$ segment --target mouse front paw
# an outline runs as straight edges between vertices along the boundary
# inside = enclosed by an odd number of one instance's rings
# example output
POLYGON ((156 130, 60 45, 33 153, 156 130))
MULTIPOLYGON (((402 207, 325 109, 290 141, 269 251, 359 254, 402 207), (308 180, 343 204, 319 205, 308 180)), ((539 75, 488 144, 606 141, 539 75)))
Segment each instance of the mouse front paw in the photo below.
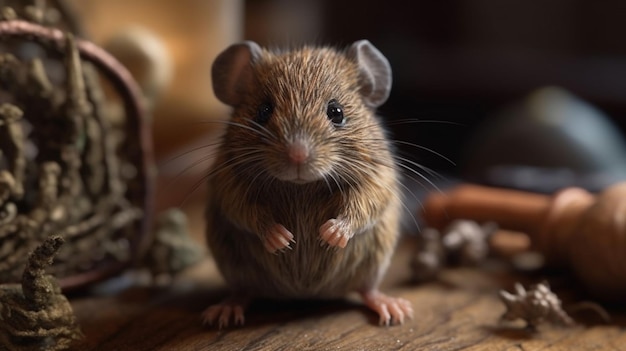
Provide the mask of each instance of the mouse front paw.
POLYGON ((276 253, 285 249, 291 249, 291 243, 295 243, 294 235, 282 225, 278 224, 274 224, 262 237, 263 244, 266 250, 271 253, 276 253))
POLYGON ((327 243, 329 246, 336 247, 345 248, 349 240, 353 234, 349 227, 348 223, 344 220, 338 219, 331 219, 326 222, 320 227, 320 239, 323 243, 327 243))

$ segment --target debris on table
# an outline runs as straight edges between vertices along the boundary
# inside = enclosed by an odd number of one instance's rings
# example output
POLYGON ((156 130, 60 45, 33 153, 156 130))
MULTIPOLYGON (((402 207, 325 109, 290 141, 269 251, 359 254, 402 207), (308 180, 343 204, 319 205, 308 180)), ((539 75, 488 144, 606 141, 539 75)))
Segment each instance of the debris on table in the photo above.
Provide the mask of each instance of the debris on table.
POLYGON ((491 236, 497 229, 497 225, 491 221, 482 225, 472 220, 455 220, 440 233, 436 228, 425 228, 421 233, 419 247, 411 262, 414 281, 421 282, 434 279, 442 268, 451 263, 465 265, 476 265, 485 259, 489 253, 489 240, 491 236))
POLYGON ((420 239, 421 239, 419 248, 411 260, 412 277, 414 282, 423 282, 435 279, 445 264, 445 254, 439 231, 433 228, 425 228, 421 233, 420 239))
POLYGON ((489 238, 498 228, 494 222, 489 222, 481 224, 471 220, 455 220, 446 227, 442 236, 442 240, 443 246, 451 259, 463 265, 473 265, 478 263, 485 259, 489 253, 489 238))
POLYGON ((156 221, 154 238, 144 259, 144 264, 149 270, 155 282, 168 282, 177 273, 201 260, 205 253, 203 246, 192 238, 189 232, 187 216, 183 211, 177 208, 172 208, 162 213, 158 216, 156 221))
POLYGON ((528 330, 535 330, 539 324, 545 322, 567 326, 571 326, 575 324, 574 320, 562 309, 561 302, 557 295, 551 291, 547 282, 542 282, 531 287, 528 291, 519 283, 515 283, 515 295, 504 290, 499 291, 499 296, 501 300, 505 305, 507 310, 501 317, 501 321, 512 321, 518 319, 525 320, 528 330))

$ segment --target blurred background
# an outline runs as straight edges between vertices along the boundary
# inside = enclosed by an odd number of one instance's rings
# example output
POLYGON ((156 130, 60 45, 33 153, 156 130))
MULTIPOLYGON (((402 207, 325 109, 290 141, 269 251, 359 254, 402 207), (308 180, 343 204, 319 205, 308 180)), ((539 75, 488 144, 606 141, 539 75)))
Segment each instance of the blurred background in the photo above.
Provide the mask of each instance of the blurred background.
MULTIPOLYGON (((139 31, 139 42, 154 41, 162 88, 154 102, 154 129, 157 157, 164 159, 211 140, 220 124, 198 122, 227 118, 228 110, 213 97, 210 80, 210 68, 213 58, 228 45, 242 39, 254 40, 263 45, 278 45, 282 43, 307 42, 345 46, 358 39, 368 39, 388 57, 394 71, 394 84, 390 99, 380 110, 395 139, 418 145, 397 144, 403 155, 449 178, 548 192, 563 186, 578 185, 594 190, 626 177, 623 132, 626 128, 626 47, 624 43, 626 2, 617 0, 597 2, 580 0, 527 1, 523 0, 378 1, 368 0, 150 0, 72 0, 84 20, 85 32, 100 45, 110 45, 113 38, 139 31)), ((141 79, 146 64, 133 64, 132 57, 125 61, 141 79)), ((116 52, 123 61, 124 48, 116 52)))

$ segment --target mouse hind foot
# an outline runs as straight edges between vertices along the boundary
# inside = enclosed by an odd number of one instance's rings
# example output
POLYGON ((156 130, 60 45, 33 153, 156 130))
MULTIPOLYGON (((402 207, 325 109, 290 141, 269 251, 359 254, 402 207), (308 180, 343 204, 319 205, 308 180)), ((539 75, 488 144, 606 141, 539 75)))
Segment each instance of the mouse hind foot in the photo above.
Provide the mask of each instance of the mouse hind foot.
POLYGON ((216 323, 219 329, 221 329, 229 327, 231 319, 235 326, 243 326, 245 322, 244 313, 249 304, 251 299, 247 297, 238 296, 234 295, 234 296, 229 297, 217 304, 209 306, 202 312, 201 317, 204 325, 214 326, 216 323))
POLYGON ((365 305, 375 312, 379 314, 379 324, 385 326, 400 324, 404 323, 405 318, 413 319, 413 309, 412 305, 408 300, 389 296, 375 289, 363 292, 360 293, 365 305))

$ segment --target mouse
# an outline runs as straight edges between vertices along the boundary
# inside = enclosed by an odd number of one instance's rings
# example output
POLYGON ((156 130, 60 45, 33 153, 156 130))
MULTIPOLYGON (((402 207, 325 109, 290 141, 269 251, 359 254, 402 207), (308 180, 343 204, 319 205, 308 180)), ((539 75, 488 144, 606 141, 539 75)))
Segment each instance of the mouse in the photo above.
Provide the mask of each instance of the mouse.
POLYGON ((309 45, 284 49, 266 49, 251 40, 233 44, 218 55, 211 68, 214 95, 233 109, 216 152, 215 160, 209 173, 206 213, 206 238, 210 252, 231 292, 224 300, 208 307, 202 313, 203 323, 220 327, 244 324, 246 309, 254 299, 265 298, 274 300, 337 299, 354 292, 359 294, 365 306, 378 314, 380 325, 397 325, 412 317, 414 308, 408 300, 383 293, 378 287, 388 268, 399 237, 402 200, 399 170, 395 160, 392 145, 376 109, 389 98, 392 82, 391 67, 386 57, 368 40, 359 40, 344 48, 309 45))

